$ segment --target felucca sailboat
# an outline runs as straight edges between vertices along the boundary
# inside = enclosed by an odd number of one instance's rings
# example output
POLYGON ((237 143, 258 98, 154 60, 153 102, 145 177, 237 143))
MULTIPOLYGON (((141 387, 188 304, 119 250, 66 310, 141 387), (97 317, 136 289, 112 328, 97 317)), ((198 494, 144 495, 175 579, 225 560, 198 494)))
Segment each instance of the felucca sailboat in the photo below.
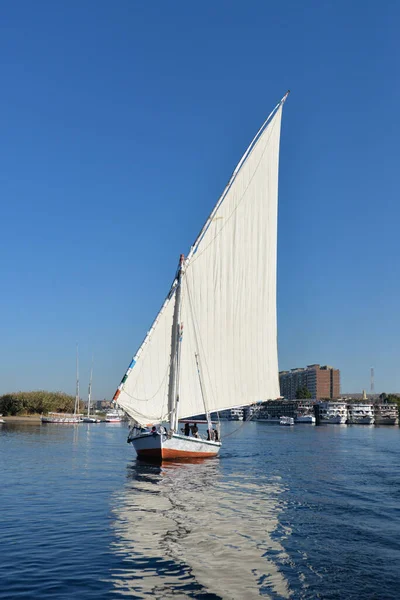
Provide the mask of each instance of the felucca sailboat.
POLYGON ((282 108, 288 92, 277 105, 259 130, 234 171, 224 191, 186 257, 181 255, 174 280, 162 307, 126 372, 113 398, 132 420, 128 441, 132 443, 139 457, 169 459, 216 456, 220 450, 221 441, 212 428, 210 413, 252 404, 264 399, 279 397, 276 318, 276 279, 278 168, 282 108), (208 438, 180 434, 179 419, 189 418, 205 412, 208 425, 208 438))
POLYGON ((46 415, 41 415, 41 422, 44 423, 67 424, 73 424, 82 422, 83 415, 79 412, 80 391, 79 390, 79 359, 78 344, 76 350, 76 391, 74 409, 74 413, 64 413, 50 412, 46 415))
POLYGON ((101 423, 100 419, 91 414, 91 403, 92 391, 93 369, 93 357, 92 359, 92 363, 91 367, 89 384, 88 389, 88 397, 87 414, 88 415, 83 418, 83 422, 88 423, 101 423))

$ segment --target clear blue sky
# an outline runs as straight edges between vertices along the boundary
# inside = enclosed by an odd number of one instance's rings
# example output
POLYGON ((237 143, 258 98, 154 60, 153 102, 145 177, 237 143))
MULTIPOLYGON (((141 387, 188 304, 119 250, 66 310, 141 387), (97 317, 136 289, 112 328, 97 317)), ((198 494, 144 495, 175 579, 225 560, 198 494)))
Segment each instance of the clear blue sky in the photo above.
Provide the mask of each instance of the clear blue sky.
POLYGON ((317 362, 341 368, 343 392, 369 388, 369 367, 375 366, 376 391, 400 391, 399 162, 400 116, 399 48, 400 6, 396 1, 219 1, 214 2, 109 0, 4 1, 0 8, 0 116, 0 249, 1 297, 0 392, 41 388, 74 392, 75 342, 79 342, 81 357, 81 387, 86 391, 92 352, 94 356, 94 397, 111 397, 166 293, 180 253, 187 251, 245 148, 268 113, 289 87, 292 92, 284 108, 280 168, 278 295, 280 370, 317 362))

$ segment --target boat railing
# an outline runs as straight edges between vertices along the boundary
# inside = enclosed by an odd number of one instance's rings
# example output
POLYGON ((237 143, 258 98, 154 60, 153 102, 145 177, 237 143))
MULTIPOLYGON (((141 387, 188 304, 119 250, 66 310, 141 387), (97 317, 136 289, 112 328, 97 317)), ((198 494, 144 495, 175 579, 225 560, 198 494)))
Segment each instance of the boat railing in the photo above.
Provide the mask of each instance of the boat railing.
MULTIPOLYGON (((199 432, 198 431, 197 435, 184 436, 187 437, 197 439, 205 441, 219 441, 214 438, 210 439, 207 433, 199 432)), ((181 435, 183 435, 182 433, 181 435)))

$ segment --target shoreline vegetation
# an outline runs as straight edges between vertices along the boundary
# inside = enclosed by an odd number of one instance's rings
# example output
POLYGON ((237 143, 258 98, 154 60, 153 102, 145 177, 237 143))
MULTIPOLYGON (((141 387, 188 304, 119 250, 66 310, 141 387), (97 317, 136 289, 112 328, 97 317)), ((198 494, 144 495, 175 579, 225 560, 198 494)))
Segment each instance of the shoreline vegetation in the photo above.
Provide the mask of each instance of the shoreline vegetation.
POLYGON ((49 412, 59 412, 72 413, 74 410, 75 397, 61 392, 50 392, 42 390, 36 391, 10 393, 0 396, 0 412, 5 418, 9 417, 13 417, 17 420, 25 420, 29 421, 39 419, 41 414, 46 414, 49 412))

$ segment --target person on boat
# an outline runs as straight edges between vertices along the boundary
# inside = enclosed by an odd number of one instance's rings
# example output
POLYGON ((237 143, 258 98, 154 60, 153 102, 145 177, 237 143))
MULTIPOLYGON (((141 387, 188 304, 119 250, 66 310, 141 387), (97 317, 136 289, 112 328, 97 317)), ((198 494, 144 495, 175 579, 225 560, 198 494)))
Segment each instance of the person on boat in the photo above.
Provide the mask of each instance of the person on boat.
POLYGON ((207 430, 207 440, 212 441, 216 438, 215 437, 216 432, 211 428, 210 430, 207 430))
POLYGON ((157 427, 153 426, 152 425, 151 432, 153 435, 156 434, 156 428, 157 427))
POLYGON ((190 434, 190 426, 188 422, 186 422, 183 430, 185 436, 189 436, 190 434))
POLYGON ((218 429, 215 429, 214 432, 214 441, 218 441, 218 429))
POLYGON ((195 422, 191 428, 191 430, 193 437, 199 437, 198 434, 198 428, 196 422, 195 422))

